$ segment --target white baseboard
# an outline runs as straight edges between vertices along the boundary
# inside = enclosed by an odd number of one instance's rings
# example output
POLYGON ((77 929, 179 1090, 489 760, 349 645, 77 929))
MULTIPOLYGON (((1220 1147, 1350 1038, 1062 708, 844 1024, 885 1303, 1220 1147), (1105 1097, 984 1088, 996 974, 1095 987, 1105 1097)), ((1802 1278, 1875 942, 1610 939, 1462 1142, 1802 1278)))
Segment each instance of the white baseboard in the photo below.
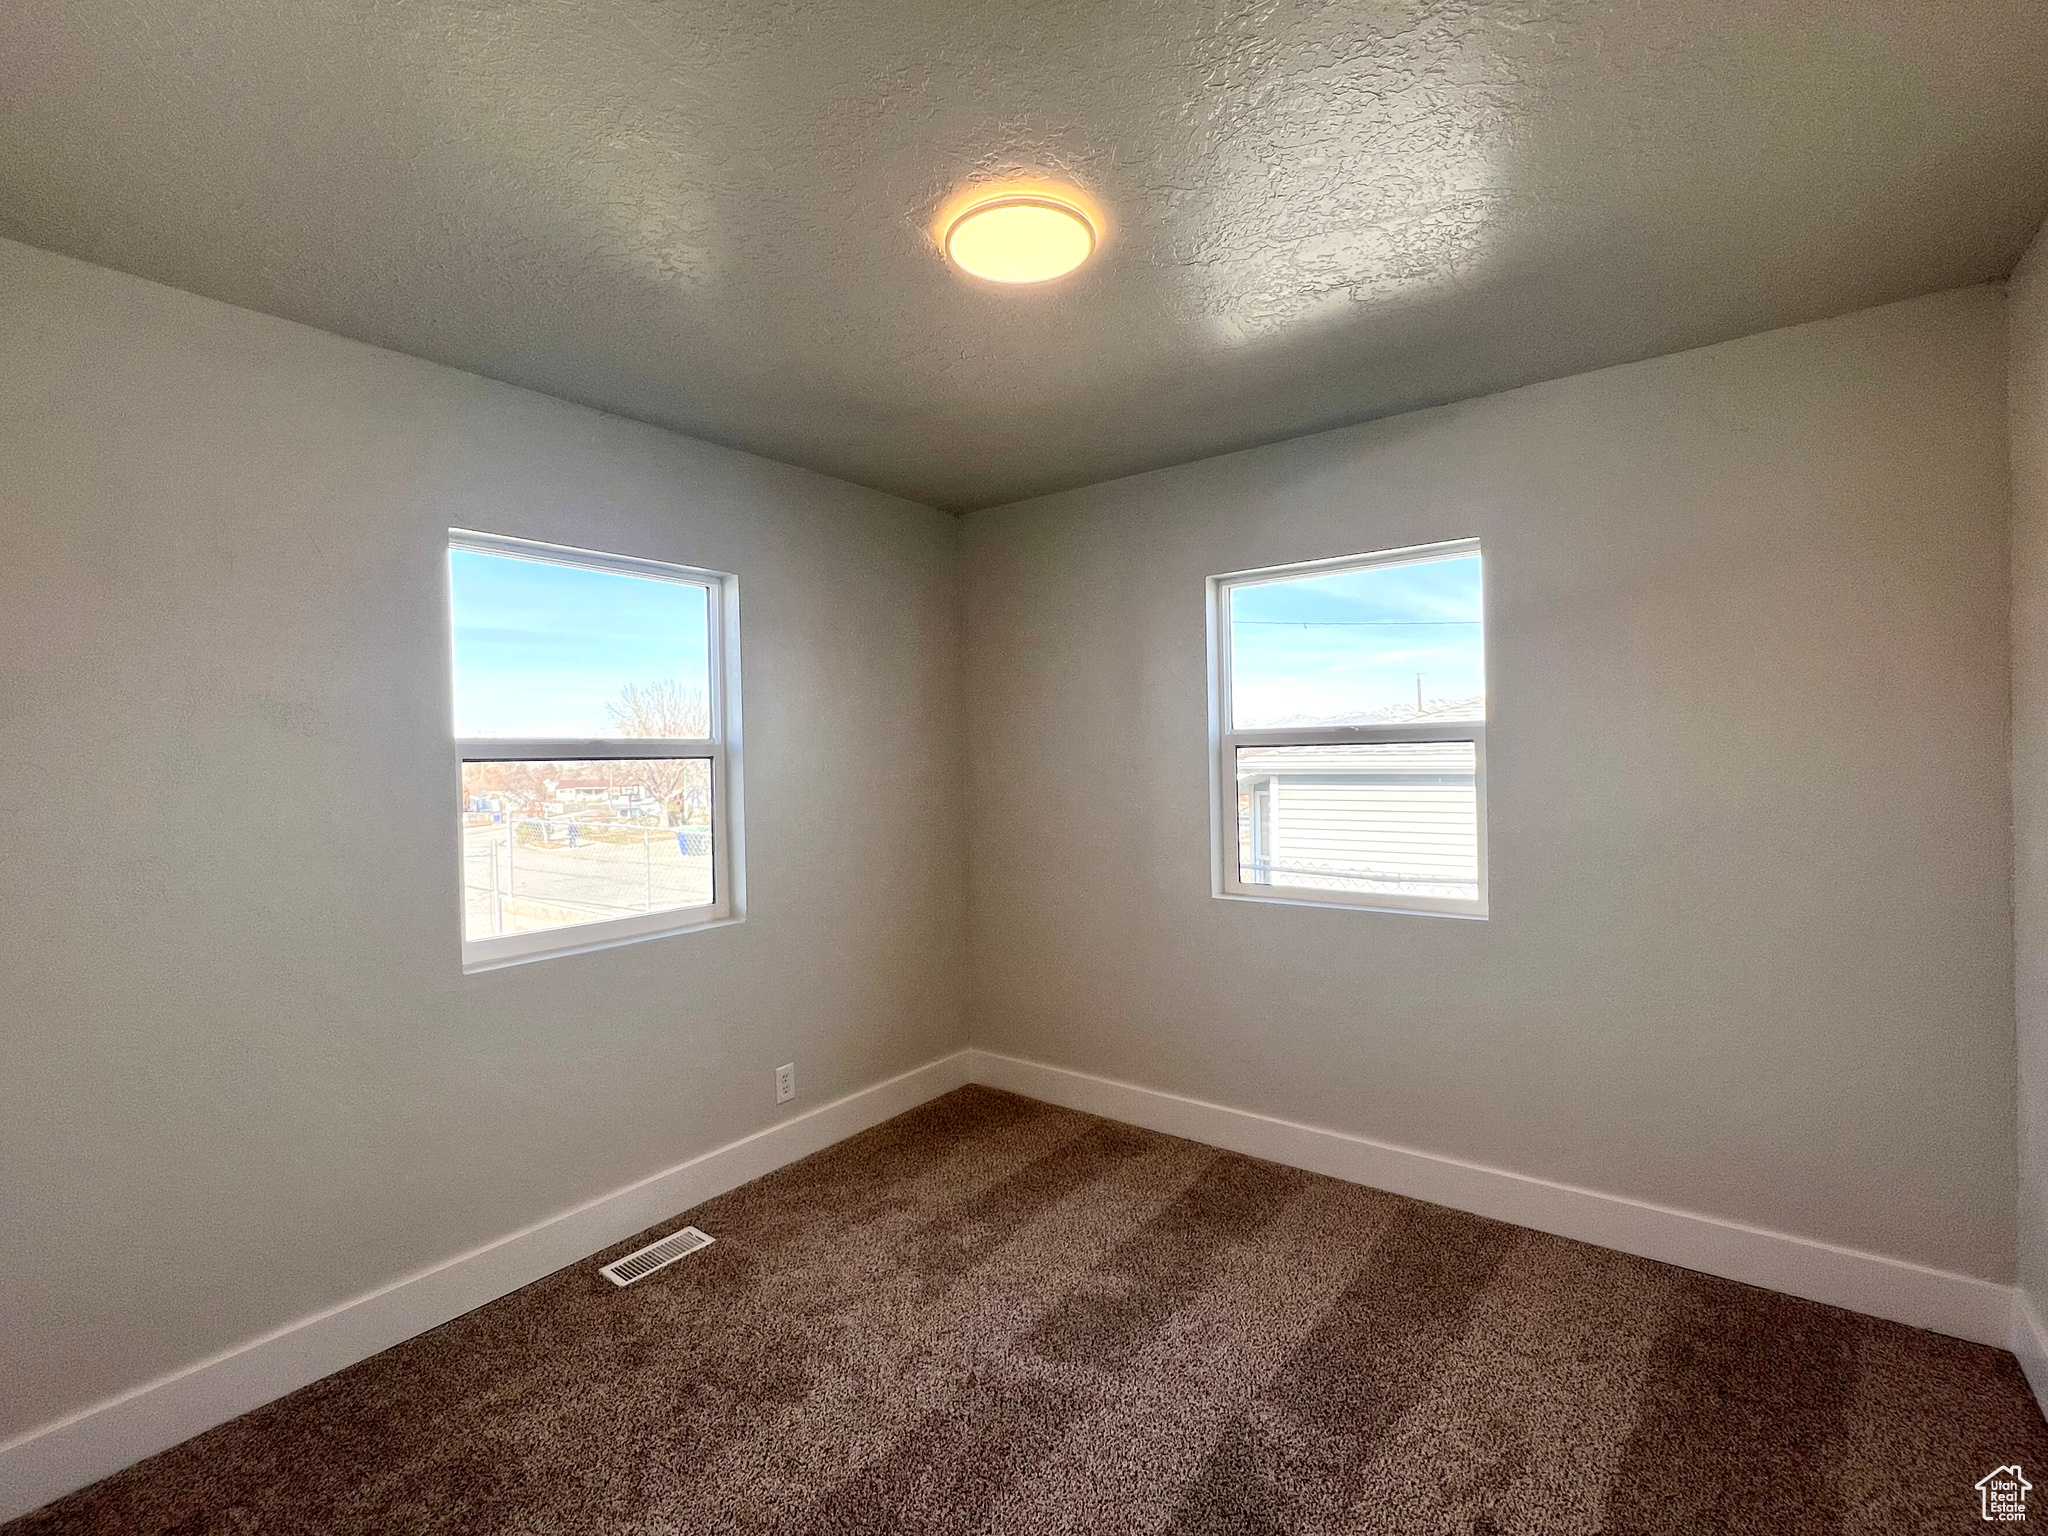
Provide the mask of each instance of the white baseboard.
POLYGON ((965 1084, 967 1052, 959 1051, 748 1136, 188 1367, 0 1445, 0 1522, 12 1518, 469 1311, 692 1207, 965 1084))
POLYGON ((1980 1343, 2012 1348, 2015 1312, 2012 1287, 1885 1256, 1546 1180, 977 1049, 969 1051, 969 1080, 1165 1133, 1609 1248, 1980 1343))
POLYGON ((2017 1359, 2038 1404, 2048 1415, 2048 1329, 2032 1299, 2024 1288, 2015 1288, 2010 1346, 2017 1359))

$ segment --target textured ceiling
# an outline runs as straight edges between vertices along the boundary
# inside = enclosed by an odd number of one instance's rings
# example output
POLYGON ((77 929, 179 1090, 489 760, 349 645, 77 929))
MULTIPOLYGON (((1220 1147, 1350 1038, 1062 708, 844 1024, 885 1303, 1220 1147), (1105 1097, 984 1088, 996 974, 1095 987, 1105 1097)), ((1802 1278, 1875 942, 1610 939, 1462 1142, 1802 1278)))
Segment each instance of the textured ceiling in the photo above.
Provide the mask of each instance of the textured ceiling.
POLYGON ((1360 0, 13 0, 0 15, 0 233, 221 298, 954 508, 973 507, 2004 274, 2048 208, 2048 5, 2038 0, 1360 0), (1017 172, 1065 176, 1101 201, 1111 230, 1095 263, 1045 290, 991 289, 948 271, 927 233, 934 210, 960 183, 1017 172))

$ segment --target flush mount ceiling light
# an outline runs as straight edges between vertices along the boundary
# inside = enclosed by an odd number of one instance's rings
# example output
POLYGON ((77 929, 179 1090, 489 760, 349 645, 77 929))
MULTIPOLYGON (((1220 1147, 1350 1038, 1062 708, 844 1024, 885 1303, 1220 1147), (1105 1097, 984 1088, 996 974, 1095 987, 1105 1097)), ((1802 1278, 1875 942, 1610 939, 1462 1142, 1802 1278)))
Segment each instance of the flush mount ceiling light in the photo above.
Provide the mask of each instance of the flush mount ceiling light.
POLYGON ((944 231, 943 246, 948 259, 961 270, 988 281, 1013 285, 1039 283, 1060 277, 1079 267, 1093 254, 1097 241, 1097 224, 1076 203, 1056 194, 1033 191, 999 194, 973 202, 951 218, 944 231))

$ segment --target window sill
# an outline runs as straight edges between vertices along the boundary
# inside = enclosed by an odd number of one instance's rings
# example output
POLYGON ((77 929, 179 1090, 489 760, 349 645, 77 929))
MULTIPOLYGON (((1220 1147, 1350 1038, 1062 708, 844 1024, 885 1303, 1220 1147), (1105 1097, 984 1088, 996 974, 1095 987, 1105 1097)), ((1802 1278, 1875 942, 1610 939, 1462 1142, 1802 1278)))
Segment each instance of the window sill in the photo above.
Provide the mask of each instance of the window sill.
POLYGON ((465 975, 479 974, 539 961, 596 952, 739 924, 744 921, 744 913, 720 912, 643 931, 621 932, 605 923, 610 932, 565 930, 562 942, 544 947, 511 951, 495 948, 496 940, 464 942, 462 970, 465 975))
POLYGON ((1407 916, 1438 917, 1479 921, 1488 921, 1489 913, 1482 904, 1431 906, 1398 905, 1362 900, 1344 900, 1308 894, 1255 894, 1239 891, 1212 891, 1217 900, 1298 907, 1306 907, 1407 916))

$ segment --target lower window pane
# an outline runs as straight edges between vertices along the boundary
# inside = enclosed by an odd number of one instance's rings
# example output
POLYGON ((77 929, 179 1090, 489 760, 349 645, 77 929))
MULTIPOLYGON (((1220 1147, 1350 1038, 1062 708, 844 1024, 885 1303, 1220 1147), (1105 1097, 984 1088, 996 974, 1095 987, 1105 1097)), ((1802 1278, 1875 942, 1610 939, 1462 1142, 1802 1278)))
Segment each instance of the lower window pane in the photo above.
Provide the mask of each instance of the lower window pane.
POLYGON ((463 852, 465 937, 471 940, 540 931, 661 911, 711 905, 714 898, 712 870, 712 780, 708 758, 467 763, 463 763, 461 829, 463 852))
POLYGON ((1241 883, 1337 892, 1477 900, 1479 872, 1475 745, 1468 741, 1242 748, 1237 751, 1238 851, 1241 883))

